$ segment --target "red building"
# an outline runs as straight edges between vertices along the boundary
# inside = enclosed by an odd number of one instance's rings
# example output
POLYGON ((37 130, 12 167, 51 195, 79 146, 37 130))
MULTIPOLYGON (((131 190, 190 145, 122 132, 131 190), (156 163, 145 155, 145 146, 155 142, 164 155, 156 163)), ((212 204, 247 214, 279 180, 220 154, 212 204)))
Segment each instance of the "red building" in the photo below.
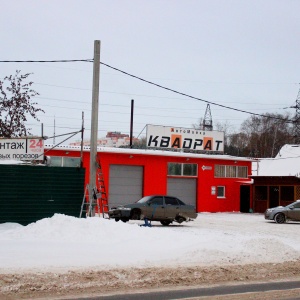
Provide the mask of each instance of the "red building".
MULTIPOLYGON (((172 151, 130 149, 98 147, 98 157, 102 168, 109 207, 121 204, 125 204, 136 201, 144 196, 154 194, 167 194, 176 196, 185 202, 196 206, 197 212, 224 212, 237 211, 248 212, 252 207, 250 191, 251 177, 251 159, 222 155, 197 154, 172 151)), ((50 157, 51 166, 69 166, 73 164, 80 165, 80 147, 70 146, 59 146, 49 151, 45 154, 50 157)), ((86 170, 85 183, 89 183, 89 169, 90 157, 89 148, 85 147, 83 153, 83 166, 86 170)), ((45 150, 52 148, 46 145, 45 150)))

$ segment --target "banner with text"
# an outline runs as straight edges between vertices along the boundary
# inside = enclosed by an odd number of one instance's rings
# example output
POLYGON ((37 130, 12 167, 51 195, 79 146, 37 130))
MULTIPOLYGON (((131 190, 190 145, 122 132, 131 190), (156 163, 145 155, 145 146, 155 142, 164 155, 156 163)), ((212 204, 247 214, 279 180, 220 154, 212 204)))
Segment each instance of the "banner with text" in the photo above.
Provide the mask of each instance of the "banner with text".
POLYGON ((147 140, 147 147, 157 148, 182 149, 201 151, 213 151, 224 152, 224 132, 216 131, 208 131, 193 129, 177 127, 172 127, 152 125, 147 124, 147 132, 146 136, 147 140))
POLYGON ((24 161, 33 160, 39 160, 39 161, 44 159, 44 140, 37 138, 14 138, 12 139, 0 139, 0 160, 20 160, 24 161))

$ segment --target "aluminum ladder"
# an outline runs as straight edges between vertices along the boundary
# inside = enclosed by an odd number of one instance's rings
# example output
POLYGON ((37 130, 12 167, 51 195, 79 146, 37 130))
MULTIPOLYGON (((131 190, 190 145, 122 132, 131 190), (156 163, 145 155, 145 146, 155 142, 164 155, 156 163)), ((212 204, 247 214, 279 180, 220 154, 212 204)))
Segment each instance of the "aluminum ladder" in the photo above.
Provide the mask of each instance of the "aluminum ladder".
POLYGON ((109 208, 106 190, 105 186, 103 173, 102 168, 100 163, 100 159, 98 157, 97 165, 98 163, 97 173, 97 177, 98 189, 97 193, 98 205, 100 209, 98 210, 99 216, 101 212, 102 213, 102 217, 105 218, 109 218, 108 212, 109 208))
POLYGON ((86 217, 90 217, 95 216, 95 207, 97 208, 97 212, 101 211, 100 210, 99 199, 98 201, 96 189, 94 187, 93 192, 92 201, 90 201, 89 190, 89 186, 87 183, 85 190, 82 202, 81 207, 79 218, 86 217))

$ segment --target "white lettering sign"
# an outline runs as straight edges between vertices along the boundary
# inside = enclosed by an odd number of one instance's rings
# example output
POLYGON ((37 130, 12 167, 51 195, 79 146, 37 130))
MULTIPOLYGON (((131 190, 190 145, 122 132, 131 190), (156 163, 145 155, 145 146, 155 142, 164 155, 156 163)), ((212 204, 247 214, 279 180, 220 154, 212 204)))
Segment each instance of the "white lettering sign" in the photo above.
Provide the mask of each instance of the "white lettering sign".
POLYGON ((26 139, 22 138, 15 138, 13 139, 0 139, 0 160, 20 160, 24 161, 31 160, 44 160, 44 140, 42 139, 34 138, 30 139, 30 138, 26 139))
POLYGON ((203 165, 202 168, 203 171, 208 170, 212 170, 212 166, 207 166, 203 165))
POLYGON ((173 148, 194 150, 211 151, 217 151, 224 152, 224 132, 214 131, 205 131, 201 130, 184 128, 176 127, 171 127, 151 125, 147 125, 147 147, 164 148, 173 148))

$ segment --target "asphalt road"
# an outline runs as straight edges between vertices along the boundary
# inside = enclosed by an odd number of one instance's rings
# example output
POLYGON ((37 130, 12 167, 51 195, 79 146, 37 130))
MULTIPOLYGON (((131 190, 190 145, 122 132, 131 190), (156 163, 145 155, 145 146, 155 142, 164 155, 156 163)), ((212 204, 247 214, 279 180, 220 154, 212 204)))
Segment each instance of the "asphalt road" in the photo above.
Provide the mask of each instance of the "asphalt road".
POLYGON ((300 299, 300 281, 284 281, 280 282, 256 283, 249 284, 229 285, 207 287, 195 288, 180 289, 142 293, 132 293, 112 295, 108 295, 79 298, 71 298, 74 300, 88 299, 93 300, 141 300, 139 299, 148 300, 164 300, 187 299, 262 299, 288 299, 293 300, 300 299))

